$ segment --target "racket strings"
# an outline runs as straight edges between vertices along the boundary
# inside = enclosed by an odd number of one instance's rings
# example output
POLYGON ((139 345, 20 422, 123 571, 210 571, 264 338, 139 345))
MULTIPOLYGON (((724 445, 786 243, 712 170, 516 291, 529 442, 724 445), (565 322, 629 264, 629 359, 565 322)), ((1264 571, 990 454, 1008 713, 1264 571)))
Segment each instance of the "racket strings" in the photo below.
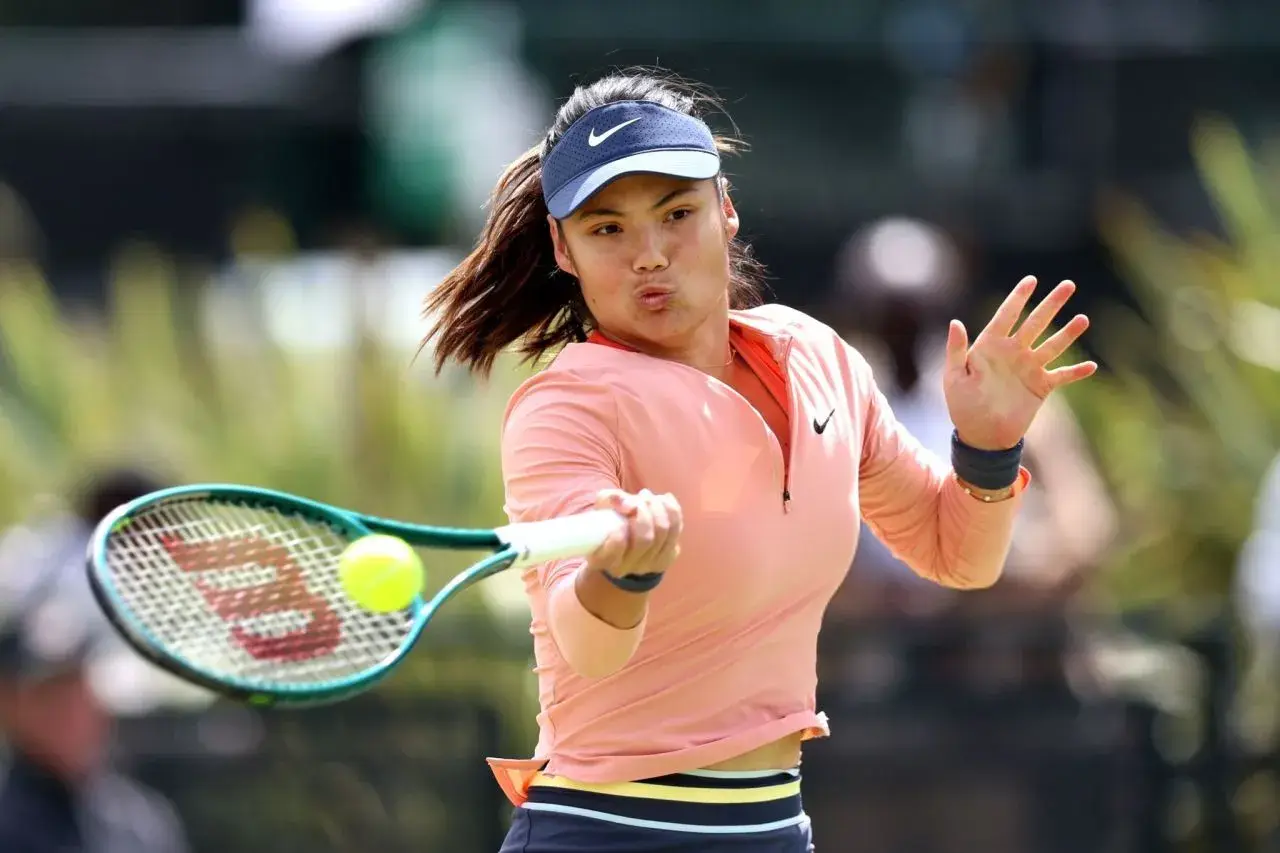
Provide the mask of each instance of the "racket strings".
POLYGON ((113 532, 107 543, 107 562, 113 586, 136 628, 148 641, 197 670, 269 689, 322 686, 370 669, 396 652, 409 637, 414 619, 410 611, 377 615, 349 601, 340 586, 336 562, 349 541, 344 532, 324 522, 272 508, 195 499, 155 505, 132 518, 127 525, 113 532))

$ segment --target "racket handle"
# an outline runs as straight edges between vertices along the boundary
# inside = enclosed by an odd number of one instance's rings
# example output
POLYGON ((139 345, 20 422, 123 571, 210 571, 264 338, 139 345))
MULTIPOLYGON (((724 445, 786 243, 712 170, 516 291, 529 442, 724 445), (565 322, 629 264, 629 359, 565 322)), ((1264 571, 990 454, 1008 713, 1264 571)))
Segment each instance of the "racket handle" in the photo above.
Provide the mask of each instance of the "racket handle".
POLYGON ((610 534, 625 527, 625 519, 612 510, 602 509, 543 521, 518 523, 497 528, 493 531, 503 543, 516 549, 520 555, 512 565, 514 569, 565 558, 587 556, 603 544, 610 534))

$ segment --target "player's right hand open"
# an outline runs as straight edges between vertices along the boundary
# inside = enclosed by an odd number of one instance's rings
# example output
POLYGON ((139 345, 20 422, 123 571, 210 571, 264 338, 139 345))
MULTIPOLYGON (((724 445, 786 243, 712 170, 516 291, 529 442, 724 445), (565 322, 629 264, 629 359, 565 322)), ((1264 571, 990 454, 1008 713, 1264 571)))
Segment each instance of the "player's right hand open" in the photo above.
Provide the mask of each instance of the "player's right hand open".
POLYGON ((682 511, 675 497, 669 493, 660 495, 643 488, 638 494, 632 494, 618 490, 603 490, 597 497, 596 508, 612 509, 627 520, 626 526, 620 531, 611 535, 588 559, 587 568, 604 571, 616 577, 666 572, 678 555, 683 522, 682 511))

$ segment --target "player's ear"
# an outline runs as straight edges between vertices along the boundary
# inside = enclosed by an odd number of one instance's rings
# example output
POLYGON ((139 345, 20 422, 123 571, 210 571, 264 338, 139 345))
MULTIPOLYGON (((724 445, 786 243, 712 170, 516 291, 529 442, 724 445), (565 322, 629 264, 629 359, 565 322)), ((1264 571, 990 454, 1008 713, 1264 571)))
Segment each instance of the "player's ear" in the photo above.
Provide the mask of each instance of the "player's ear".
POLYGON ((720 196, 722 217, 725 224, 726 239, 731 240, 739 233, 740 221, 731 197, 727 180, 722 177, 718 179, 718 191, 720 196))
POLYGON ((577 273, 567 246, 562 225, 552 215, 548 214, 547 219, 557 265, 560 269, 570 275, 577 277, 577 273))

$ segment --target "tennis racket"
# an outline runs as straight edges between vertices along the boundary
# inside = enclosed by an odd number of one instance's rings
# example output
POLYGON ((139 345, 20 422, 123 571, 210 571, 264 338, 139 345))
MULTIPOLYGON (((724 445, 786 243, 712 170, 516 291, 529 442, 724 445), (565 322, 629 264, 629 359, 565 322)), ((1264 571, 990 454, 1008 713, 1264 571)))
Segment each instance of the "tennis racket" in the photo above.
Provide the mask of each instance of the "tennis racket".
POLYGON ((556 519, 485 529, 434 527, 372 517, 285 493, 249 487, 214 484, 165 488, 122 505, 98 524, 89 544, 87 570, 97 602, 121 637, 148 660, 179 677, 237 701, 259 706, 313 705, 336 701, 370 688, 407 656, 440 606, 462 590, 498 572, 591 553, 626 522, 612 510, 597 510, 556 519), (339 583, 338 558, 352 541, 373 533, 391 534, 421 548, 489 551, 488 555, 453 577, 429 602, 418 596, 406 610, 390 613, 369 612, 349 599, 339 583))

